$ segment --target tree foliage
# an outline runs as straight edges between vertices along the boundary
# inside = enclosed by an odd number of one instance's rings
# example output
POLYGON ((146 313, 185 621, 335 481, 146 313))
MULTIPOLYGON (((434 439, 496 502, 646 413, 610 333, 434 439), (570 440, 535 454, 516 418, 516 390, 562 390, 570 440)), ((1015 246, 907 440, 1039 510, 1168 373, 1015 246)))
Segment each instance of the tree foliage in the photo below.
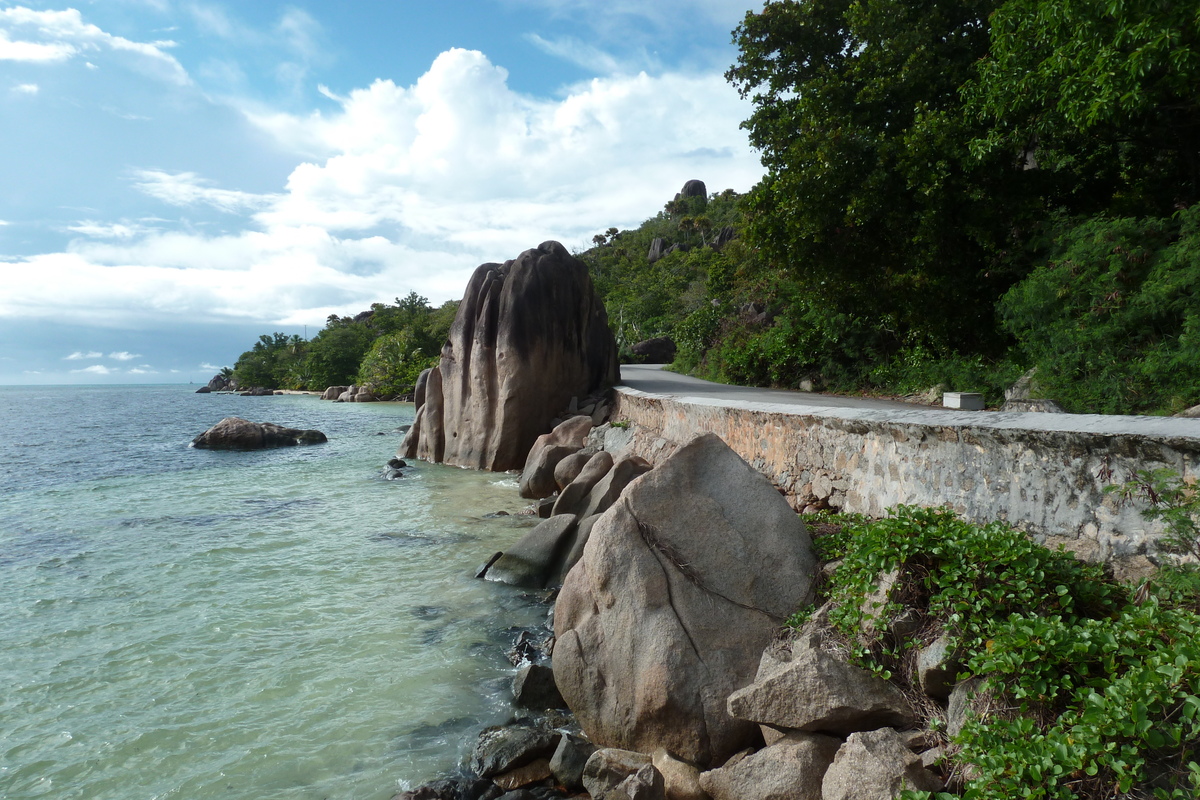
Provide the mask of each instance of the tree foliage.
MULTIPOLYGON (((871 349, 883 352, 918 342, 949 350, 995 347, 992 305, 1013 279, 1005 253, 1012 228, 1025 210, 1025 182, 1010 157, 972 154, 969 144, 984 131, 965 112, 959 91, 988 49, 987 15, 995 8, 995 0, 814 0, 772 0, 760 14, 750 13, 735 32, 740 57, 727 76, 755 108, 745 125, 768 173, 749 195, 747 235, 768 259, 792 270, 802 290, 832 315, 825 324, 835 328, 841 315, 872 320, 871 349)), ((846 351, 846 358, 862 358, 867 353, 846 351)))
POLYGON ((450 301, 435 309, 426 298, 412 292, 392 305, 376 303, 368 310, 354 316, 330 315, 325 327, 309 341, 281 333, 261 337, 251 350, 243 353, 235 365, 234 374, 239 385, 314 390, 321 391, 330 386, 358 383, 372 386, 378 394, 386 396, 398 394, 411 387, 420 371, 436 362, 457 310, 458 302, 450 301))
POLYGON ((1005 296, 1000 306, 1003 323, 1015 336, 1038 369, 1038 381, 1044 391, 1075 412, 1132 413, 1159 410, 1177 411, 1200 402, 1200 245, 1200 205, 1169 218, 1095 218, 1066 222, 1057 228, 1046 262, 1005 296))
POLYGON ((991 49, 963 90, 971 109, 990 127, 975 144, 976 152, 1028 152, 1040 169, 1054 173, 1059 200, 1078 210, 1110 208, 1120 214, 1166 214, 1200 200, 1200 98, 1195 83, 1200 70, 1200 19, 1193 4, 1158 0, 1007 0, 991 18, 991 49))

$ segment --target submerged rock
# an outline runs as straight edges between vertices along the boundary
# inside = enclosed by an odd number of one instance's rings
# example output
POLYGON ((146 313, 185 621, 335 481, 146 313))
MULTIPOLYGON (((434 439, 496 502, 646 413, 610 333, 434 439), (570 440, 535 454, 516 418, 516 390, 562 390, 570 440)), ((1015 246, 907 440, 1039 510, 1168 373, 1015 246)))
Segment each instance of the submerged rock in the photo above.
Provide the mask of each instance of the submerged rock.
POLYGON ((258 423, 235 417, 227 417, 192 440, 192 447, 210 449, 250 450, 309 444, 323 443, 327 441, 326 435, 316 430, 303 430, 285 427, 272 423, 258 423))

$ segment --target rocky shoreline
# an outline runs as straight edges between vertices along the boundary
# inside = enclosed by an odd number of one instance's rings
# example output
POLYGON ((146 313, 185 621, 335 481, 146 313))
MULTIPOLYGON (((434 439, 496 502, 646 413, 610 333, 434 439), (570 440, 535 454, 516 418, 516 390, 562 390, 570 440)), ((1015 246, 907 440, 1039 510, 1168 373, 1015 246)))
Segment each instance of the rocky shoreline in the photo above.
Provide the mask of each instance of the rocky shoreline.
POLYGON ((585 507, 608 504, 597 515, 552 514, 478 575, 529 588, 549 587, 547 629, 514 641, 513 723, 480 732, 460 773, 396 795, 393 800, 517 800, 570 797, 734 800, 892 798, 904 787, 939 792, 955 777, 944 769, 947 742, 977 701, 975 682, 954 683, 955 656, 935 642, 920 651, 922 697, 907 697, 893 683, 847 663, 848 643, 828 625, 828 607, 798 632, 783 626, 784 619, 812 598, 820 570, 804 523, 773 487, 714 435, 702 435, 680 446, 655 467, 640 461, 639 472, 615 493, 601 484, 621 464, 636 463, 627 452, 631 432, 576 415, 563 422, 531 451, 520 485, 537 483, 532 471, 547 470, 545 452, 565 440, 580 443, 558 463, 577 455, 608 467, 587 493, 569 491, 586 469, 551 493, 551 510, 573 496, 585 507), (585 418, 590 432, 577 436, 585 418))

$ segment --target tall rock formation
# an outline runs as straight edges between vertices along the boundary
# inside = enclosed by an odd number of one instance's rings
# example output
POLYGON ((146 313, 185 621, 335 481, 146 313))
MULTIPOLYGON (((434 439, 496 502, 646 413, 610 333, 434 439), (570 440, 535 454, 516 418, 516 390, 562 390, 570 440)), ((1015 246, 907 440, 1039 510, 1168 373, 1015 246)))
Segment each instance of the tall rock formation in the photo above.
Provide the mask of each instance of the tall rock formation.
POLYGON ((604 307, 583 264, 557 242, 548 241, 503 264, 482 264, 473 274, 442 352, 440 364, 428 374, 415 420, 400 449, 401 456, 495 471, 521 468, 536 438, 551 429, 551 420, 568 406, 573 396, 581 398, 619 380, 617 350, 604 307))

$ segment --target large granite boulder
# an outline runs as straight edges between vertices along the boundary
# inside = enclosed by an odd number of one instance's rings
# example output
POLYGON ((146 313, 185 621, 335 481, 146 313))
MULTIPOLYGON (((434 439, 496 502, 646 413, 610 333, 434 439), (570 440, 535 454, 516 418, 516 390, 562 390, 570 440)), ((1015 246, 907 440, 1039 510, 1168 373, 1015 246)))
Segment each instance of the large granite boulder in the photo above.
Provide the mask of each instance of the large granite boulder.
POLYGON ((729 713, 738 718, 782 729, 831 733, 844 736, 857 731, 872 730, 886 726, 907 727, 916 721, 909 702, 896 686, 823 650, 810 639, 802 639, 794 644, 790 653, 782 653, 778 645, 764 652, 754 683, 731 694, 729 698, 729 713))
POLYGON ((577 415, 562 422, 551 431, 538 437, 528 454, 518 487, 520 496, 529 499, 543 499, 559 489, 555 482, 555 470, 559 462, 582 449, 593 426, 591 416, 577 415))
POLYGON ((702 774, 699 779, 700 785, 713 800, 822 800, 822 780, 842 742, 831 735, 797 733, 790 734, 776 743, 723 767, 702 774))
POLYGON ((544 243, 503 264, 482 264, 473 274, 443 350, 439 366, 429 374, 417 416, 400 449, 400 455, 495 471, 521 468, 537 437, 551 430, 551 420, 576 397, 584 397, 619 380, 617 350, 602 302, 595 291, 585 265, 555 241, 544 243))
POLYGON ((657 337, 636 343, 630 347, 631 353, 638 358, 641 363, 652 364, 669 364, 674 361, 677 351, 677 346, 671 337, 657 337))
POLYGON ((942 781, 923 766, 922 759, 907 748, 901 735, 890 727, 876 730, 854 733, 842 744, 822 781, 822 800, 890 800, 899 796, 903 790, 938 792, 943 788, 942 781))
POLYGON ((707 198, 707 190, 706 185, 702 180, 692 179, 686 182, 681 190, 676 196, 677 199, 682 198, 694 197, 707 198))
POLYGON ((691 440, 653 470, 631 483, 617 502, 596 521, 579 562, 569 571, 556 603, 553 666, 558 687, 588 736, 599 745, 653 753, 659 747, 700 767, 720 763, 745 746, 760 741, 756 725, 730 716, 725 706, 730 693, 754 680, 760 655, 786 617, 812 598, 815 559, 804 524, 770 483, 713 434, 704 434, 691 440))
POLYGON ((218 373, 211 378, 207 385, 210 392, 229 391, 235 389, 236 385, 232 379, 218 373))
POLYGON ((255 423, 236 417, 228 417, 193 439, 192 446, 198 448, 240 450, 251 450, 308 444, 324 443, 328 439, 322 432, 315 430, 302 430, 284 427, 273 423, 255 423))

